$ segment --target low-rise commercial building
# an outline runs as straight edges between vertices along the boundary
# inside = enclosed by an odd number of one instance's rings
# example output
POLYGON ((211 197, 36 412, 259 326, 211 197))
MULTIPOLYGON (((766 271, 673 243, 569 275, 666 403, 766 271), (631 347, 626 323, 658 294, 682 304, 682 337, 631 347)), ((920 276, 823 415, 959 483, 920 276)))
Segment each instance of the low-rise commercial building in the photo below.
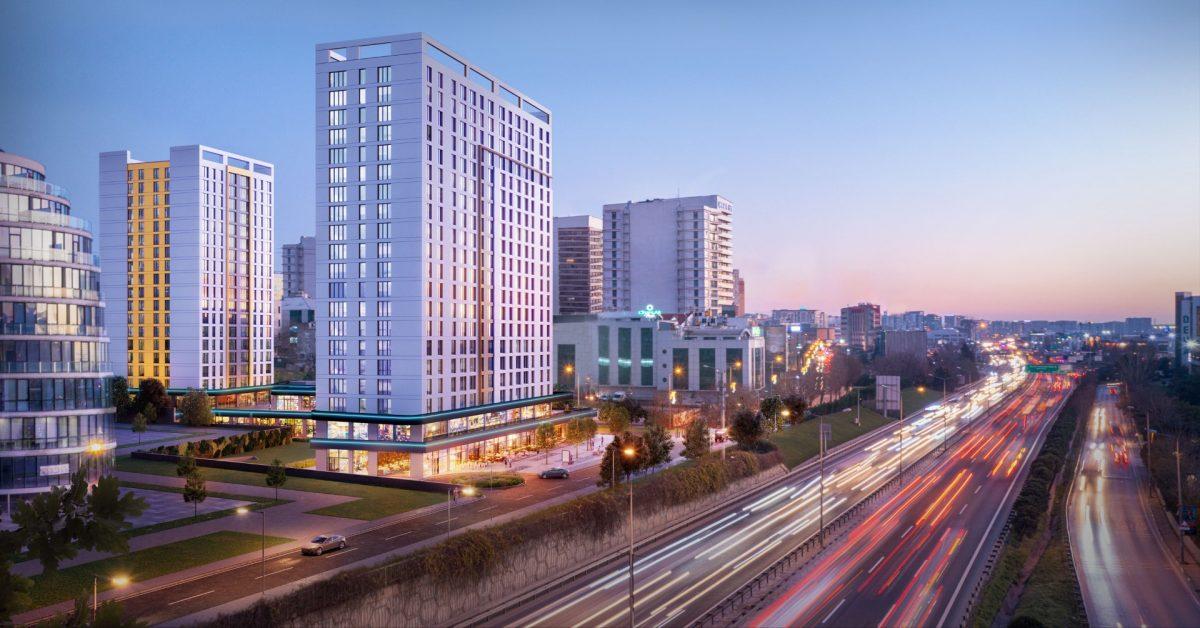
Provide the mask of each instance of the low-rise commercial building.
POLYGON ((724 381, 733 389, 745 387, 759 391, 766 383, 766 354, 762 328, 744 320, 694 315, 676 319, 664 318, 655 311, 637 312, 607 312, 596 315, 560 316, 555 318, 555 360, 558 388, 562 390, 579 390, 581 396, 602 395, 620 392, 636 399, 665 401, 680 404, 711 403, 719 399, 724 381))

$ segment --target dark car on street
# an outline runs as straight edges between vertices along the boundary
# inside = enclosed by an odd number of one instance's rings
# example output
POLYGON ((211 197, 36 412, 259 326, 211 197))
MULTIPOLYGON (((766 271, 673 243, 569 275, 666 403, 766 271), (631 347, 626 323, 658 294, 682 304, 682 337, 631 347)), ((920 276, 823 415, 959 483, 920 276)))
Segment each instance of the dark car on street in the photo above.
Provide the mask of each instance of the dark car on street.
POLYGON ((569 473, 566 469, 557 467, 545 470, 539 473, 539 477, 542 479, 569 479, 569 473))

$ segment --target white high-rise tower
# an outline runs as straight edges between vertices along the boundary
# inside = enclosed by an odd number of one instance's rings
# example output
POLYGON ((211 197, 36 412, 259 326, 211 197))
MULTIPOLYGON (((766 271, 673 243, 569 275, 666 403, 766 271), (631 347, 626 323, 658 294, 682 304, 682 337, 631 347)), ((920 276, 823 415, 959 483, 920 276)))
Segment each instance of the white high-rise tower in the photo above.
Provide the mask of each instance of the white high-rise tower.
POLYGON ((421 33, 320 44, 316 47, 317 241, 317 415, 329 424, 318 428, 318 467, 373 473, 385 466, 419 475, 445 471, 458 453, 440 453, 442 463, 429 460, 432 447, 410 448, 409 453, 425 456, 423 463, 376 454, 379 449, 345 441, 388 439, 419 441, 458 430, 457 423, 425 419, 442 411, 463 419, 465 432, 491 423, 486 417, 493 404, 535 403, 551 394, 552 173, 550 113, 546 109, 421 33), (400 438, 386 418, 397 415, 410 417, 400 438))

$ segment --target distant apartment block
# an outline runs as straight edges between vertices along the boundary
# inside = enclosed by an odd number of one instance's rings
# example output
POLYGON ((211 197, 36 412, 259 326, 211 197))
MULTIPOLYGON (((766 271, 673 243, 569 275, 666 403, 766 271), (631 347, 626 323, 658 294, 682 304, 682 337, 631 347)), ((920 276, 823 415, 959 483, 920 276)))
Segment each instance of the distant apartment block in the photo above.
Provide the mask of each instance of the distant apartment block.
POLYGON ((861 303, 857 305, 842 308, 840 316, 840 338, 844 340, 847 345, 862 351, 870 352, 874 350, 878 331, 881 326, 881 319, 880 306, 867 303, 861 303))
POLYGON ((100 154, 100 220, 102 272, 101 286, 107 302, 105 321, 112 343, 113 371, 128 378, 134 387, 144 378, 157 378, 168 386, 222 389, 273 383, 274 284, 274 166, 268 162, 206 146, 172 146, 167 160, 137 161, 126 150, 100 154))
POLYGON ((605 310, 638 311, 651 304, 661 312, 676 313, 718 312, 734 304, 734 286, 732 268, 732 203, 718 195, 652 200, 605 205, 603 209, 604 231, 604 256, 605 310))
POLYGON ((316 237, 303 236, 298 243, 282 245, 281 266, 281 273, 284 281, 283 292, 283 297, 299 297, 315 295, 316 273, 316 237))
POLYGON ((599 218, 588 215, 558 217, 554 219, 555 236, 554 245, 554 314, 588 314, 603 311, 603 222, 599 218))
POLYGON ((922 330, 891 330, 883 332, 883 348, 885 356, 909 355, 920 358, 926 357, 928 353, 929 341, 929 332, 922 330))
POLYGON ((738 269, 733 269, 733 316, 743 316, 746 312, 746 289, 745 280, 738 269))
POLYGON ((793 325, 800 325, 804 330, 819 328, 824 328, 829 326, 825 312, 820 311, 813 309, 777 309, 772 311, 771 317, 777 324, 790 326, 793 325))
POLYGON ((1194 295, 1190 292, 1175 292, 1175 362, 1178 367, 1193 370, 1199 368, 1200 362, 1200 295, 1194 295))

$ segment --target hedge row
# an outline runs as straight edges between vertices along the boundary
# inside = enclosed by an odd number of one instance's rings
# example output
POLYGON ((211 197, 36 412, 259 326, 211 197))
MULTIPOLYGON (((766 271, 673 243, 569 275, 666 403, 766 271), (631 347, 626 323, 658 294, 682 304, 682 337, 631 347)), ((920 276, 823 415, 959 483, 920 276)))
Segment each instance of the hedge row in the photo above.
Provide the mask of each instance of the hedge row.
POLYGON ((1014 517, 1011 529, 1013 541, 1019 541, 1035 532, 1043 515, 1048 509, 1051 490, 1055 480, 1066 461, 1078 420, 1088 416, 1095 393, 1094 377, 1086 377, 1075 389, 1060 415, 1048 432, 1041 450, 1030 466, 1030 473, 1013 506, 1014 517))
POLYGON ((149 450, 150 453, 174 455, 191 455, 203 458, 218 458, 227 457, 288 444, 292 442, 292 431, 290 426, 280 426, 231 435, 174 445, 165 445, 149 450))
MULTIPOLYGON (((605 490, 540 510, 518 519, 485 528, 468 530, 437 544, 400 558, 383 566, 345 571, 282 596, 259 602, 244 611, 218 617, 211 625, 232 628, 281 625, 338 604, 360 600, 384 587, 415 582, 427 575, 460 593, 464 586, 483 579, 514 560, 527 546, 550 534, 575 533, 596 537, 615 531, 624 523, 627 506, 623 484, 615 490, 605 490)), ((712 494, 729 486, 734 481, 755 475, 761 469, 779 463, 778 454, 759 456, 746 452, 730 452, 724 461, 714 454, 700 459, 694 464, 674 467, 637 482, 635 508, 639 516, 644 516, 712 494)))

